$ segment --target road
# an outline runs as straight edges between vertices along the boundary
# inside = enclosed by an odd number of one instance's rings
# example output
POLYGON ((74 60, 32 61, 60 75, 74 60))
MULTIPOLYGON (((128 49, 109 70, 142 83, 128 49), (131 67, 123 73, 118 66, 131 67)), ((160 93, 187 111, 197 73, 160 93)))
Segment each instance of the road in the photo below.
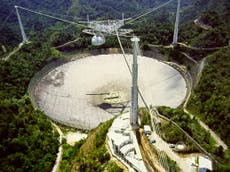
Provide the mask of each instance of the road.
MULTIPOLYGON (((228 147, 220 137, 214 132, 203 122, 198 118, 196 116, 196 118, 201 126, 207 131, 209 131, 212 138, 214 138, 215 142, 216 140, 216 145, 218 146, 222 146, 225 151, 226 149, 227 151, 228 147)), ((190 115, 191 119, 192 118, 195 116, 189 112, 188 111, 186 108, 191 95, 191 87, 189 83, 188 86, 189 84, 188 90, 188 94, 187 96, 184 104, 183 107, 184 112, 190 115)), ((198 72, 201 73, 198 75, 201 75, 202 71, 198 72)))
POLYGON ((162 166, 160 161, 159 160, 157 153, 153 151, 151 145, 149 144, 147 139, 143 132, 143 129, 140 129, 140 140, 141 144, 140 149, 142 153, 143 160, 145 161, 147 168, 148 166, 148 171, 151 172, 157 171, 161 172, 165 172, 165 170, 162 166))
POLYGON ((12 55, 13 55, 20 50, 23 45, 23 43, 20 43, 18 47, 10 53, 8 53, 10 54, 3 59, 3 60, 8 61, 12 55))
MULTIPOLYGON (((230 46, 230 45, 228 45, 220 47, 214 47, 210 48, 206 47, 208 48, 202 47, 194 47, 181 42, 178 42, 177 44, 184 47, 194 50, 200 50, 209 51, 218 50, 222 48, 226 48, 230 46)), ((162 47, 168 49, 174 48, 173 47, 173 45, 159 45, 147 44, 151 47, 155 47, 158 48, 162 47)))
MULTIPOLYGON (((224 150, 228 149, 228 147, 220 137, 214 132, 203 122, 198 118, 196 116, 196 118, 201 126, 206 130, 210 132, 211 137, 216 141, 216 145, 218 146, 222 146, 224 150)), ((185 113, 189 114, 192 119, 194 116, 194 115, 187 111, 189 110, 186 109, 187 105, 187 104, 190 98, 192 90, 192 85, 194 84, 189 82, 192 82, 191 76, 189 75, 184 75, 185 79, 186 77, 187 86, 188 92, 187 90, 187 95, 185 101, 185 103, 183 105, 183 109, 185 113)), ((202 73, 204 61, 206 59, 203 59, 201 63, 203 63, 200 65, 202 65, 201 69, 198 74, 199 76, 200 77, 202 73)), ((179 70, 184 71, 184 69, 182 68, 179 70)))
POLYGON ((61 161, 62 155, 63 150, 62 145, 63 134, 61 130, 56 124, 52 123, 53 126, 55 127, 59 134, 59 141, 60 145, 58 150, 57 157, 55 163, 55 165, 53 167, 52 172, 57 172, 58 170, 59 165, 61 161))
POLYGON ((194 60, 194 59, 184 52, 179 52, 182 54, 190 60, 196 64, 198 63, 198 62, 194 60))
MULTIPOLYGON (((158 113, 159 112, 155 109, 152 109, 151 114, 150 112, 151 116, 152 119, 153 113, 156 115, 153 115, 161 118, 169 122, 170 122, 181 131, 198 147, 196 148, 199 148, 201 152, 202 152, 208 156, 209 156, 209 158, 217 162, 215 158, 209 153, 192 137, 184 130, 176 123, 168 118, 158 113)), ((156 128, 156 131, 158 135, 159 133, 159 129, 156 128)), ((152 124, 153 128, 155 127, 152 124)))
MULTIPOLYGON (((201 119, 196 118, 201 126, 207 131, 209 132, 212 138, 214 138, 215 142, 216 142, 216 146, 222 146, 225 151, 226 149, 227 151, 228 147, 220 137, 208 127, 205 123, 200 120, 201 119)), ((184 110, 184 112, 190 115, 190 116, 192 119, 194 115, 189 112, 188 111, 185 107, 184 110)))
POLYGON ((151 136, 150 137, 155 139, 156 141, 153 145, 157 148, 161 150, 159 151, 164 151, 168 155, 170 159, 176 161, 176 162, 180 169, 184 172, 196 172, 196 169, 193 165, 192 167, 192 163, 195 163, 195 160, 197 156, 202 155, 197 153, 196 154, 192 154, 181 156, 178 153, 174 152, 170 147, 169 149, 169 144, 159 137, 156 133, 157 132, 152 132, 151 136))
POLYGON ((203 23, 203 22, 198 19, 195 19, 194 22, 195 24, 205 30, 209 30, 213 27, 208 25, 207 25, 203 23))
POLYGON ((201 47, 195 47, 179 42, 178 41, 178 45, 183 46, 190 49, 195 50, 206 50, 207 51, 218 50, 222 48, 226 48, 230 46, 228 45, 220 47, 205 48, 201 47))
POLYGON ((72 41, 70 41, 61 45, 55 47, 53 48, 58 48, 56 49, 64 47, 78 41, 80 38, 78 38, 72 41))

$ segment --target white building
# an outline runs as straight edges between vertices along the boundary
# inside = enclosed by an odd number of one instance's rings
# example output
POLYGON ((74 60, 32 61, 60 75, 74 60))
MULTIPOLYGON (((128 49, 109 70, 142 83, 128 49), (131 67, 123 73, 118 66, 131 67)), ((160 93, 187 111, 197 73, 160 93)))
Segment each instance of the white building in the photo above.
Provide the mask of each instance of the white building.
POLYGON ((123 114, 115 119, 107 135, 108 137, 108 142, 110 149, 110 150, 114 157, 115 157, 121 162, 128 168, 130 172, 147 172, 144 162, 142 158, 137 140, 135 135, 130 124, 130 113, 125 113, 127 114, 123 114))
POLYGON ((211 170, 213 170, 212 165, 212 161, 209 159, 205 157, 201 156, 199 156, 199 161, 198 159, 199 165, 199 172, 213 171, 211 170))
POLYGON ((151 129, 150 125, 144 125, 144 131, 145 135, 151 135, 151 129))

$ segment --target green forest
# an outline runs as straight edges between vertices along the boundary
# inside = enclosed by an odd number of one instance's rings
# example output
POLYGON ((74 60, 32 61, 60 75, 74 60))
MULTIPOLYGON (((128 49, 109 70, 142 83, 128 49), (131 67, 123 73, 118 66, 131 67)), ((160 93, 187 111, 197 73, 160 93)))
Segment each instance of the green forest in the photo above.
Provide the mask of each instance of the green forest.
POLYGON ((111 125, 112 125, 113 119, 101 124, 97 127, 97 128, 90 131, 86 140, 82 140, 77 143, 76 143, 74 147, 72 147, 67 144, 63 144, 64 150, 62 161, 60 168, 60 171, 67 172, 71 171, 88 172, 94 171, 97 172, 105 171, 114 172, 121 172, 124 170, 117 166, 117 164, 113 161, 111 160, 110 155, 106 147, 106 135, 111 125))
MULTIPOLYGON (((158 107, 158 109, 159 113, 165 116, 170 119, 170 120, 175 122, 184 130, 195 140, 209 153, 210 153, 221 163, 214 167, 216 171, 228 171, 230 168, 229 164, 230 160, 230 153, 228 149, 224 151, 222 146, 216 146, 215 140, 211 137, 210 133, 203 128, 195 117, 192 118, 180 108, 175 109, 167 107, 158 107)), ((201 151, 181 130, 176 127, 170 122, 161 126, 162 133, 162 138, 169 143, 173 143, 175 144, 182 141, 186 144, 187 147, 185 151, 186 153, 197 152, 201 151)))
MULTIPOLYGON (((125 0, 121 1, 103 0, 99 1, 81 0, 62 0, 58 1, 44 0, 39 1, 35 0, 28 1, 16 0, 9 1, 2 0, 0 6, 0 87, 0 135, 1 139, 0 146, 0 171, 51 171, 55 160, 58 147, 58 134, 52 126, 49 119, 40 111, 34 109, 27 92, 29 82, 40 69, 54 60, 62 58, 61 51, 69 52, 73 50, 87 50, 114 47, 119 47, 116 36, 106 36, 106 44, 97 47, 90 45, 91 36, 81 33, 82 28, 75 25, 67 24, 23 11, 20 11, 25 31, 30 40, 30 44, 24 44, 20 50, 6 61, 2 60, 15 49, 22 40, 15 12, 14 5, 18 5, 57 16, 74 21, 85 21, 88 14, 91 19, 120 19, 123 11, 126 17, 134 17, 168 0, 125 0), (78 41, 58 50, 52 48, 78 38, 78 41), (6 48, 7 53, 3 51, 2 45, 6 48)), ((203 121, 221 137, 229 147, 230 143, 228 135, 230 129, 229 125, 230 121, 229 111, 230 107, 229 83, 230 65, 230 48, 223 48, 219 50, 211 51, 185 50, 195 60, 206 58, 204 70, 198 84, 194 89, 187 109, 203 121)), ((230 36, 230 2, 226 0, 215 1, 197 0, 182 0, 179 33, 179 41, 197 47, 221 47, 229 44, 230 36), (210 30, 205 30, 194 24, 194 19, 199 18, 205 24, 211 26, 210 30)), ((81 141, 73 148, 64 142, 64 152, 61 170, 67 171, 73 168, 83 171, 90 171, 91 167, 98 171, 109 169, 113 171, 122 171, 110 159, 104 143, 107 130, 110 125, 111 121, 92 131, 91 139, 81 141), (95 145, 89 144, 92 142, 96 143, 99 149, 95 149, 95 145), (90 145, 88 150, 84 145, 90 145), (84 160, 78 157, 85 157, 84 160), (100 139, 95 139, 95 135, 100 139)), ((162 9, 153 13, 146 17, 128 24, 124 28, 131 28, 141 39, 141 49, 151 50, 151 45, 168 45, 172 43, 175 15, 176 3, 172 3, 162 9)), ((180 109, 172 110, 167 109, 161 111, 167 115, 175 114, 172 118, 191 134, 202 144, 225 163, 229 163, 229 149, 224 154, 222 148, 211 147, 213 141, 208 133, 198 126, 196 119, 189 119, 180 109), (195 128, 200 132, 193 133, 195 128)), ((180 46, 170 50, 162 48, 160 49, 170 60, 185 65, 181 59, 180 51, 185 51, 180 46)), ((185 137, 179 134, 176 138, 173 128, 170 124, 165 127, 166 134, 164 139, 173 143, 185 137)), ((125 48, 131 47, 126 38, 121 38, 125 48)), ((148 123, 150 119, 145 117, 142 124, 148 123)), ((196 149, 191 147, 190 152, 196 149)), ((188 69, 192 68, 190 64, 188 69)))
POLYGON ((49 121, 42 112, 34 109, 30 101, 27 91, 28 84, 35 73, 50 60, 59 55, 46 44, 42 43, 37 40, 37 41, 25 46, 16 54, 7 61, 0 60, 0 84, 2 89, 0 91, 0 106, 1 110, 0 121, 0 135, 1 139, 0 148, 0 171, 12 172, 15 171, 51 171, 56 159, 56 154, 58 147, 58 134, 49 121))
POLYGON ((195 113, 198 117, 206 123, 215 131, 216 131, 227 144, 229 147, 230 143, 229 135, 230 127, 229 125, 230 121, 230 115, 229 117, 230 109, 230 92, 229 94, 230 86, 230 79, 229 81, 230 73, 230 58, 229 56, 230 52, 230 48, 225 48, 207 57, 204 69, 198 85, 195 88, 191 98, 188 104, 188 108, 191 112, 195 113))

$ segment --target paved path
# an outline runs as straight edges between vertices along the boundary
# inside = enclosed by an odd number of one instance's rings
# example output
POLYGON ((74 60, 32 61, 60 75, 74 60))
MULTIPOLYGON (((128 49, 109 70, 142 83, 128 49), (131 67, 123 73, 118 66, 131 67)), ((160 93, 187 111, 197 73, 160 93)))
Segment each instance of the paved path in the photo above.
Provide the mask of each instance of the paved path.
POLYGON ((3 59, 6 61, 8 61, 12 55, 13 55, 20 50, 23 45, 23 43, 20 43, 19 46, 10 53, 8 53, 10 54, 3 59))
MULTIPOLYGON (((196 117, 196 118, 201 126, 207 131, 209 132, 211 136, 215 141, 217 146, 222 146, 225 151, 226 149, 227 151, 228 147, 220 137, 214 132, 210 129, 208 125, 207 125, 199 119, 196 117)), ((184 110, 184 112, 190 115, 190 116, 192 119, 194 115, 189 112, 188 111, 185 107, 184 110)))
MULTIPOLYGON (((199 155, 203 155, 199 153, 195 153, 187 155, 180 155, 172 150, 173 149, 169 148, 169 144, 162 139, 157 133, 159 133, 159 132, 156 126, 156 131, 153 132, 150 137, 156 140, 156 143, 153 144, 161 151, 167 152, 166 153, 169 157, 171 159, 177 162, 177 164, 181 169, 184 172, 195 172, 196 170, 196 168, 191 164, 195 164, 195 160, 199 155)), ((203 151, 201 152, 206 152, 206 154, 210 156, 213 160, 213 157, 204 149, 185 131, 173 121, 171 121, 174 125, 182 131, 190 139, 203 151)), ((151 114, 151 121, 153 121, 153 115, 152 113, 156 113, 154 116, 157 116, 164 119, 168 121, 170 121, 171 120, 159 114, 156 110, 154 111, 152 110, 150 114, 151 114)))
POLYGON ((62 155, 63 150, 62 145, 63 134, 61 130, 56 124, 53 123, 51 124, 55 127, 59 134, 59 141, 60 145, 58 151, 56 161, 54 166, 53 167, 52 172, 57 172, 58 170, 59 165, 61 161, 62 155))
POLYGON ((72 41, 67 42, 61 45, 54 47, 55 48, 61 48, 71 44, 78 41, 80 38, 78 38, 72 41))
POLYGON ((179 52, 182 54, 190 60, 196 64, 199 63, 187 54, 184 52, 179 52))
POLYGON ((195 24, 205 30, 209 30, 212 29, 212 26, 207 25, 203 23, 203 22, 198 19, 195 19, 194 22, 195 24))
POLYGON ((143 130, 144 129, 140 129, 140 138, 141 146, 140 146, 143 158, 145 162, 149 172, 159 171, 161 172, 165 172, 165 169, 162 167, 161 162, 158 157, 158 155, 157 153, 153 151, 151 145, 147 142, 149 142, 146 137, 143 130))
POLYGON ((195 163, 195 160, 197 156, 202 155, 197 153, 196 154, 192 154, 181 156, 175 152, 170 148, 169 149, 169 144, 159 137, 156 133, 157 132, 153 132, 151 136, 149 136, 153 138, 157 141, 154 143, 154 147, 155 146, 162 151, 166 152, 170 159, 176 161, 176 162, 180 169, 184 172, 195 172, 196 170, 196 169, 193 165, 192 167, 192 163, 195 163))
POLYGON ((226 48, 230 46, 230 45, 223 46, 221 47, 214 47, 210 48, 200 47, 194 47, 183 43, 179 43, 178 41, 178 45, 188 48, 194 50, 204 50, 209 51, 218 50, 222 48, 226 48))
MULTIPOLYGON (((184 43, 178 42, 177 44, 184 47, 194 50, 200 50, 209 51, 218 50, 222 48, 226 48, 230 46, 230 45, 228 45, 220 47, 209 47, 211 48, 205 47, 195 47, 188 45, 184 43)), ((151 47, 155 47, 159 48, 162 47, 168 49, 174 48, 173 47, 173 45, 159 45, 147 44, 151 47)))
MULTIPOLYGON (((224 150, 228 149, 228 147, 220 137, 214 132, 203 122, 198 118, 196 116, 196 118, 201 126, 207 131, 209 131, 211 135, 211 137, 213 137, 216 142, 217 147, 218 146, 222 146, 224 150)), ((189 112, 188 111, 186 108, 191 95, 191 87, 189 84, 188 90, 188 94, 187 96, 184 104, 183 107, 184 112, 190 115, 191 119, 192 118, 195 116, 189 112)), ((199 75, 201 75, 202 71, 201 72, 200 70, 199 75)))

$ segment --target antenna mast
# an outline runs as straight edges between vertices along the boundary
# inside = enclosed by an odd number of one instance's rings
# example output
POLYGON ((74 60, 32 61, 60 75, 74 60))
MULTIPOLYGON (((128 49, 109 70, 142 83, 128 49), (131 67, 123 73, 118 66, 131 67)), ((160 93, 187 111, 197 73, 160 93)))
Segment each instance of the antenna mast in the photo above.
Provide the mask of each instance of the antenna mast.
POLYGON ((29 42, 24 30, 23 24, 22 23, 21 18, 18 11, 18 6, 15 6, 16 10, 16 12, 19 24, 22 37, 23 41, 21 42, 25 43, 28 43, 29 42))
POLYGON ((178 30, 179 20, 180 6, 180 0, 178 0, 177 10, 176 17, 175 25, 173 39, 173 43, 171 44, 176 45, 177 44, 178 38, 178 30))

